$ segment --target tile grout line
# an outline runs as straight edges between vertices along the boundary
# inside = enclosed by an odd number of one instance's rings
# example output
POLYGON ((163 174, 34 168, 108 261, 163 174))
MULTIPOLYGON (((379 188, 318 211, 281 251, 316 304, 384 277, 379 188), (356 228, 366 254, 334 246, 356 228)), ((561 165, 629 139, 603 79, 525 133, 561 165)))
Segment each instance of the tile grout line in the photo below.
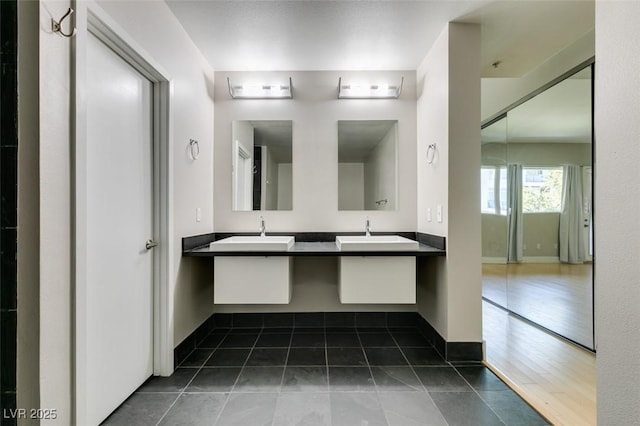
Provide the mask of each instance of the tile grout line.
MULTIPOLYGON (((240 378, 248 361, 252 354, 256 344, 262 333, 264 329, 263 323, 257 336, 245 361, 239 372, 237 377, 228 394, 213 424, 216 425, 219 421, 222 414, 228 402, 231 397, 232 393, 240 378)), ((233 328, 233 322, 232 325, 231 331, 233 328)))
MULTIPOLYGON (((463 375, 459 372, 457 367, 455 365, 451 365, 459 376, 470 386, 473 391, 478 397, 496 416, 502 423, 502 424, 506 425, 507 424, 498 414, 482 397, 479 393, 463 375)), ((486 367, 482 365, 482 368, 486 369, 486 367)))
MULTIPOLYGON (((284 379, 287 367, 289 356, 291 349, 291 345, 293 338, 295 328, 293 328, 291 334, 287 350, 287 354, 285 358, 283 370, 282 374, 279 388, 277 394, 275 407, 271 424, 273 426, 275 421, 275 418, 279 403, 284 379)), ((262 334, 262 332, 258 338, 259 339, 262 334)), ((256 342, 257 344, 257 339, 256 342)))
MULTIPOLYGON (((230 332, 229 330, 218 343, 211 353, 201 365, 193 376, 189 381, 179 393, 177 397, 167 410, 164 413, 160 418, 156 424, 156 426, 159 426, 162 421, 176 404, 179 399, 181 398, 185 391, 204 367, 208 361, 213 355, 220 346, 222 342, 230 332)), ((188 357, 179 364, 176 370, 182 366, 188 357)), ((196 347, 190 354, 190 355, 200 348, 197 345, 196 347)), ((202 344, 206 337, 199 343, 202 344)), ((211 336, 210 332, 207 337, 211 336)))
MULTIPOLYGON (((383 414, 387 426, 391 425, 387 416, 386 410, 385 410, 379 395, 378 388, 366 353, 365 348, 360 337, 360 332, 356 330, 356 334, 360 343, 362 352, 363 352, 366 364, 373 383, 374 387, 375 394, 383 414)), ((390 334, 387 327, 385 325, 384 329, 390 334)), ((386 325, 386 314, 385 316, 385 324, 386 325)))
MULTIPOLYGON (((324 344, 325 360, 325 367, 327 382, 327 394, 329 410, 329 425, 332 426, 333 422, 332 415, 331 400, 331 396, 329 380, 329 370, 328 347, 328 343, 326 321, 326 312, 324 315, 324 338, 325 346, 324 344)), ((355 314, 354 316, 354 325, 355 323, 355 314)))
MULTIPOLYGON (((467 374, 467 376, 462 375, 461 370, 466 371, 467 367, 482 367, 482 364, 470 364, 450 362, 443 359, 442 364, 434 365, 429 364, 429 362, 435 362, 443 357, 437 352, 432 353, 433 345, 429 342, 422 342, 414 341, 402 334, 406 330, 392 328, 387 323, 386 327, 367 328, 359 329, 354 326, 353 329, 335 330, 336 333, 352 333, 356 335, 358 344, 360 349, 364 355, 365 365, 368 369, 374 387, 373 391, 367 387, 357 391, 353 390, 349 391, 332 391, 330 384, 330 367, 354 367, 354 365, 331 365, 328 355, 328 350, 331 349, 328 340, 328 335, 334 333, 334 331, 327 330, 326 321, 324 327, 315 329, 314 331, 318 338, 322 336, 324 340, 323 351, 325 358, 325 363, 326 385, 319 388, 325 387, 326 397, 323 397, 327 403, 322 406, 329 409, 327 424, 330 425, 334 424, 332 415, 333 411, 331 395, 335 393, 339 394, 342 392, 360 394, 360 397, 364 397, 363 393, 367 393, 371 397, 374 392, 383 412, 387 426, 391 424, 393 410, 386 412, 381 396, 386 392, 393 392, 383 386, 378 386, 377 381, 373 374, 373 367, 378 370, 390 367, 406 367, 393 361, 395 357, 386 356, 385 351, 368 353, 369 348, 378 350, 385 349, 391 353, 390 347, 399 349, 403 359, 409 369, 404 371, 411 371, 414 377, 417 378, 417 386, 409 386, 405 391, 417 391, 422 390, 422 394, 426 396, 440 415, 444 424, 450 424, 444 417, 444 412, 436 405, 431 393, 427 388, 422 381, 416 370, 419 368, 422 370, 441 367, 447 368, 451 368, 462 378, 464 383, 471 388, 469 393, 474 392, 482 402, 483 405, 487 406, 499 421, 502 425, 508 424, 503 415, 498 414, 497 408, 488 403, 491 399, 487 399, 490 395, 485 397, 480 393, 494 388, 490 382, 488 385, 478 384, 473 380, 475 376, 467 374), (381 345, 375 338, 371 339, 374 333, 381 333, 390 334, 392 338, 390 342, 383 338, 385 345, 381 345), (415 365, 408 361, 408 356, 404 350, 409 350, 413 357, 417 362, 415 365), (378 343, 378 346, 364 346, 362 337, 366 337, 369 343, 378 343), (411 352, 411 348, 425 348, 424 352, 419 351, 415 353, 411 352), (399 346, 399 339, 406 339, 407 346, 399 346), (376 361, 376 357, 381 357, 379 362, 376 361), (375 359, 369 361, 369 355, 375 359), (395 346, 389 345, 392 340, 395 346), (470 383, 474 381, 475 387, 470 383)), ((251 346, 240 348, 247 351, 245 360, 242 364, 240 368, 236 379, 231 386, 230 390, 226 392, 210 392, 206 391, 200 392, 188 392, 189 387, 195 379, 200 374, 208 368, 207 364, 221 348, 226 338, 234 333, 234 328, 232 327, 226 330, 219 330, 223 332, 212 337, 211 333, 200 342, 203 344, 205 339, 211 336, 211 341, 214 342, 219 338, 218 343, 207 348, 196 347, 176 368, 176 370, 187 370, 182 372, 187 377, 192 374, 191 378, 187 380, 185 385, 175 392, 171 391, 141 392, 139 393, 160 394, 170 393, 177 396, 167 409, 156 413, 162 414, 155 426, 166 423, 165 419, 173 416, 167 416, 172 412, 175 414, 184 409, 184 404, 178 404, 179 400, 184 399, 187 394, 217 395, 214 397, 220 404, 217 415, 213 418, 214 424, 219 424, 222 418, 222 414, 225 410, 227 405, 234 393, 243 394, 256 392, 266 394, 260 390, 256 390, 244 392, 234 390, 241 383, 239 379, 246 370, 253 365, 249 363, 252 354, 265 349, 271 350, 276 349, 280 352, 277 357, 281 357, 282 350, 286 349, 284 364, 279 387, 275 392, 272 421, 266 425, 274 426, 278 424, 276 414, 287 405, 279 400, 283 393, 286 393, 284 389, 284 380, 293 347, 292 344, 295 332, 297 331, 304 334, 308 331, 305 327, 299 328, 293 327, 290 331, 289 341, 287 346, 258 346, 257 341, 271 333, 263 334, 267 331, 273 331, 263 327, 252 330, 255 336, 255 340, 251 346), (202 361, 185 366, 189 357, 200 358, 203 354, 202 361), (202 351, 212 349, 210 355, 205 355, 202 351), (196 354, 200 355, 197 357, 193 356, 196 354), (178 411, 173 412, 174 409, 178 411)), ((258 364, 255 366, 276 366, 275 363, 271 364, 270 357, 266 357, 266 363, 258 364)), ((407 332, 417 332, 417 326, 406 327, 407 332)), ((300 349, 321 349, 317 346, 310 346, 301 346, 300 349)), ((299 395, 310 394, 316 390, 300 392, 299 395)), ((312 339, 308 341, 315 345, 318 339, 312 339)), ((512 393, 514 391, 507 386, 504 390, 512 393)), ((235 360, 235 365, 230 367, 236 368, 240 364, 235 360)), ((278 339, 273 341, 279 344, 284 339, 278 339)), ((399 380, 399 384, 405 384, 403 380, 399 380)), ((244 341, 241 343, 245 345, 249 342, 244 341)), ((202 403, 209 399, 203 398, 202 403)), ((445 391, 443 392, 454 392, 453 390, 445 391)), ((265 342, 268 344, 273 344, 273 342, 265 342)), ((305 343, 304 338, 300 343, 305 343)), ((251 375, 247 375, 248 378, 251 379, 251 375)), ((323 393, 319 389, 318 394, 323 393)), ((241 327, 239 331, 244 331, 241 327)), ((389 377, 393 378, 393 373, 389 377)), ((199 400, 197 397, 194 402, 199 400)), ((246 333, 237 333, 239 335, 246 333)), ((302 368, 306 365, 300 365, 302 368)), ((339 401, 340 397, 335 400, 339 401)), ((534 412, 538 413, 534 408, 534 412)), ((381 421, 381 417, 377 417, 381 421)), ((439 390, 435 388, 436 392, 439 390)))
MULTIPOLYGON (((430 393, 414 369, 414 365, 410 362, 406 356, 402 347, 398 343, 393 333, 390 333, 394 341, 398 346, 403 357, 406 360, 409 367, 418 381, 423 390, 422 391, 425 395, 431 402, 436 409, 437 409, 441 416, 444 422, 449 426, 449 423, 444 416, 444 415, 433 399, 430 393)), ((419 334, 424 338, 419 332, 416 327, 414 327, 419 334)), ((441 356, 437 350, 436 351, 440 357, 441 356)), ((431 347, 433 348, 433 344, 431 347)))
POLYGON ((392 333, 390 333, 392 338, 396 344, 400 351, 407 364, 416 378, 418 379, 418 381, 424 392, 428 394, 428 391, 422 382, 422 381, 417 373, 414 368, 414 365, 410 362, 405 353, 402 346, 401 347, 392 333))

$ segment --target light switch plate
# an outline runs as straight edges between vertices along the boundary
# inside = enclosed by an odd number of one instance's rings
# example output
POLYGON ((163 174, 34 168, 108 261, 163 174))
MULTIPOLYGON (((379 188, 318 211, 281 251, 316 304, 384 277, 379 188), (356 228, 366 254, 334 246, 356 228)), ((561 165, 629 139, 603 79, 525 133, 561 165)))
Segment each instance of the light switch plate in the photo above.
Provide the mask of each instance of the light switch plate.
POLYGON ((196 222, 201 222, 202 216, 202 209, 198 207, 197 209, 196 207, 196 222))
POLYGON ((443 221, 443 212, 442 205, 437 205, 437 221, 438 223, 442 223, 443 221))
POLYGON ((432 222, 432 210, 431 208, 427 208, 427 220, 428 222, 432 222))

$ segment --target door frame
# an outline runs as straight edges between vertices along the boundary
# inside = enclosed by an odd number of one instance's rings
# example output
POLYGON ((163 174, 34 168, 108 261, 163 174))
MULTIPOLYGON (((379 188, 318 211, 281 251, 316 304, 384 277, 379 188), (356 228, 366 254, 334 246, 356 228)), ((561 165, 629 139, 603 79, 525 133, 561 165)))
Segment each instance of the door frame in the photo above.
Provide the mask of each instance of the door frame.
POLYGON ((87 135, 86 99, 87 40, 90 33, 107 45, 139 72, 151 81, 153 86, 153 234, 153 238, 159 243, 153 253, 153 374, 167 376, 173 373, 173 324, 171 320, 173 313, 173 297, 170 290, 174 269, 172 204, 173 200, 173 171, 172 135, 173 121, 172 106, 173 83, 169 74, 124 30, 99 6, 94 1, 76 0, 73 5, 75 12, 77 33, 72 42, 71 87, 72 121, 71 175, 72 199, 72 308, 73 423, 80 426, 86 423, 86 406, 87 330, 86 326, 87 306, 87 205, 86 201, 87 155, 86 139, 87 135))

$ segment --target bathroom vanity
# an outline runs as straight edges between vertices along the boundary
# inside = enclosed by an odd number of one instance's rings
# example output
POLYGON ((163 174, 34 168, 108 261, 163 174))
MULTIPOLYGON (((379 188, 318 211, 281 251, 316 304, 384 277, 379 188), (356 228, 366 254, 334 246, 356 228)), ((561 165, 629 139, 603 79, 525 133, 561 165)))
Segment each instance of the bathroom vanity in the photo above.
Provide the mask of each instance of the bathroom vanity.
POLYGON ((446 255, 444 238, 417 233, 380 234, 365 236, 360 233, 308 233, 272 234, 265 236, 242 234, 217 233, 183 238, 183 256, 213 258, 215 263, 214 276, 214 304, 288 304, 291 300, 293 282, 291 269, 295 258, 307 256, 320 257, 329 256, 338 258, 338 296, 341 304, 416 304, 416 258, 428 256, 442 256, 446 255))

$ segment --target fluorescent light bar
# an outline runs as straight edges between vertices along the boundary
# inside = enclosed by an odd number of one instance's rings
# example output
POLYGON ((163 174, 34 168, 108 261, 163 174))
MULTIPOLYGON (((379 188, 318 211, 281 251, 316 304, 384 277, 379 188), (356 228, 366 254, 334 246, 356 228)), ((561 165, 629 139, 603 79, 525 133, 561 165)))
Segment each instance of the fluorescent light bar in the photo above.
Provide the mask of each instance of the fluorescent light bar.
POLYGON ((292 99, 292 81, 290 76, 288 85, 278 84, 267 84, 241 85, 231 84, 230 79, 227 78, 230 96, 234 99, 292 99))
POLYGON ((394 85, 385 83, 373 84, 343 84, 340 76, 338 87, 338 99, 397 99, 401 93, 403 85, 404 77, 401 77, 400 85, 394 85))

